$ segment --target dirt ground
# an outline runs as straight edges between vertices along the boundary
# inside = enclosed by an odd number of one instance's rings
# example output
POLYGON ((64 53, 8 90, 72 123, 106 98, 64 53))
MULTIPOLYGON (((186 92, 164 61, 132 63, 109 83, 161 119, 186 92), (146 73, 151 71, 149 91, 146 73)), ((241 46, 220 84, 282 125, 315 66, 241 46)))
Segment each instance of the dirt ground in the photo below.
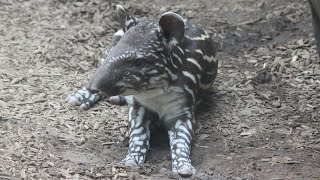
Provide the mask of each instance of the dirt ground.
POLYGON ((153 134, 150 153, 145 164, 138 167, 125 167, 118 163, 125 155, 128 143, 126 107, 113 106, 104 101, 100 102, 88 111, 80 110, 65 103, 66 96, 84 85, 98 64, 100 55, 108 44, 118 25, 115 19, 115 4, 122 4, 138 17, 157 16, 166 11, 174 11, 188 18, 211 33, 219 46, 220 71, 216 82, 202 104, 198 108, 198 122, 192 154, 193 163, 198 173, 190 179, 231 179, 235 180, 248 179, 320 179, 320 129, 319 112, 320 68, 314 45, 309 8, 306 0, 180 0, 163 1, 159 0, 106 1, 100 0, 83 1, 79 0, 0 0, 0 179, 176 179, 180 177, 170 172, 170 160, 169 149, 166 133, 160 130, 153 134))

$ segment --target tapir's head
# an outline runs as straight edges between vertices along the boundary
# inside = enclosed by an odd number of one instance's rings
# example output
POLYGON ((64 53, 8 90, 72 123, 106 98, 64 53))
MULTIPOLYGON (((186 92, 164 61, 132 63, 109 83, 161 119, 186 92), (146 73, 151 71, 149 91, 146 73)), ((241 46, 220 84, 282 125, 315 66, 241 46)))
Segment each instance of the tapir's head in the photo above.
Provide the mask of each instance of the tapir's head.
POLYGON ((124 95, 138 93, 146 90, 158 88, 166 86, 177 78, 170 61, 171 58, 170 53, 172 46, 182 41, 184 36, 184 30, 185 26, 182 17, 177 14, 170 12, 162 14, 159 20, 153 19, 139 20, 127 13, 127 11, 122 7, 118 5, 117 7, 117 11, 122 29, 117 32, 114 36, 114 39, 108 53, 91 79, 89 83, 89 90, 101 92, 108 96, 123 94, 124 95))

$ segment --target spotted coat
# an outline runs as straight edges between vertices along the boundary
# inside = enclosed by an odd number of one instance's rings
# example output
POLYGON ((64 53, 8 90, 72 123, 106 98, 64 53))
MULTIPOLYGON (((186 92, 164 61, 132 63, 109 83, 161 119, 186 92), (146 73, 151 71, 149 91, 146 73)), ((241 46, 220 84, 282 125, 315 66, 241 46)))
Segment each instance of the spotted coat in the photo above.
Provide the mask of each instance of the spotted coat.
POLYGON ((157 122, 162 122, 168 131, 172 162, 172 170, 184 177, 195 174, 195 168, 191 165, 190 152, 195 121, 194 108, 200 92, 209 88, 216 77, 218 63, 214 43, 208 34, 177 14, 170 12, 163 13, 160 18, 138 19, 129 14, 124 8, 118 5, 117 10, 122 28, 116 32, 110 47, 102 58, 102 63, 93 75, 86 87, 70 95, 67 100, 70 104, 78 105, 85 110, 102 97, 107 96, 111 102, 118 104, 127 104, 129 108, 129 145, 128 154, 122 162, 127 165, 144 163, 149 147, 150 131, 150 124, 157 122))

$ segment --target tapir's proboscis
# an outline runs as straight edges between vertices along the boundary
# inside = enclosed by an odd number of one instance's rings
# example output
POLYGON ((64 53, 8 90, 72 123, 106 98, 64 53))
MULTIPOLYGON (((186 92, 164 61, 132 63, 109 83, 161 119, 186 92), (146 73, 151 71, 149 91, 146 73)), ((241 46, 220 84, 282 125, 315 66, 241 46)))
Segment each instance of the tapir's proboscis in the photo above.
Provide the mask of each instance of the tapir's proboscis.
POLYGON ((168 131, 172 163, 172 170, 184 177, 192 176, 196 171, 191 163, 190 154, 195 122, 194 108, 199 98, 199 93, 209 88, 216 77, 218 64, 214 42, 207 33, 179 15, 172 12, 165 12, 158 18, 138 19, 128 13, 123 7, 118 5, 117 10, 121 27, 115 34, 110 46, 102 58, 101 64, 91 78, 87 86, 70 95, 66 100, 73 105, 78 105, 82 108, 86 109, 103 97, 108 97, 111 103, 122 105, 127 104, 129 111, 129 144, 128 155, 121 161, 126 165, 136 165, 144 162, 149 148, 150 130, 150 123, 161 122, 168 131))

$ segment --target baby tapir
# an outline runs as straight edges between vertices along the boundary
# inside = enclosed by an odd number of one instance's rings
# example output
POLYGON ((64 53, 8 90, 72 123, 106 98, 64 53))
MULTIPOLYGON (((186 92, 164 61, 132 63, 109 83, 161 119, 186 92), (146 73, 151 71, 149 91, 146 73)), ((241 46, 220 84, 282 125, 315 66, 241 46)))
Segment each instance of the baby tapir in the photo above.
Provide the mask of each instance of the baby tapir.
POLYGON ((215 56, 216 52, 213 41, 208 34, 174 12, 167 12, 161 15, 159 19, 152 18, 146 19, 138 19, 129 14, 123 7, 118 5, 117 10, 121 29, 115 33, 112 43, 102 59, 102 63, 90 80, 86 87, 70 95, 66 100, 73 105, 78 105, 85 110, 102 97, 110 97, 111 102, 120 104, 125 102, 129 108, 129 152, 122 162, 127 165, 134 165, 144 163, 149 146, 150 131, 149 127, 152 122, 162 122, 168 131, 172 162, 172 170, 183 177, 192 176, 195 172, 195 168, 191 165, 190 152, 195 121, 194 108, 200 91, 208 89, 212 84, 217 74, 218 61, 215 56))

